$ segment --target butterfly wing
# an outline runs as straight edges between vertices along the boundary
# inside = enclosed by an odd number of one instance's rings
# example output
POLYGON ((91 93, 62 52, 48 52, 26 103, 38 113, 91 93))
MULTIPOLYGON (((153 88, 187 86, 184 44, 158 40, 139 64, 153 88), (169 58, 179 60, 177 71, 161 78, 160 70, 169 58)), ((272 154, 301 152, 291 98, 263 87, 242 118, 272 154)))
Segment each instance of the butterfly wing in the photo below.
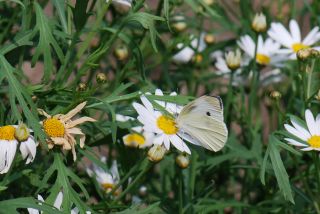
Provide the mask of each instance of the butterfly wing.
POLYGON ((184 107, 176 120, 178 126, 182 137, 186 140, 195 144, 199 144, 207 149, 214 151, 218 151, 223 148, 227 140, 228 132, 227 128, 224 122, 223 113, 223 107, 221 99, 218 97, 203 96, 190 103, 184 107))

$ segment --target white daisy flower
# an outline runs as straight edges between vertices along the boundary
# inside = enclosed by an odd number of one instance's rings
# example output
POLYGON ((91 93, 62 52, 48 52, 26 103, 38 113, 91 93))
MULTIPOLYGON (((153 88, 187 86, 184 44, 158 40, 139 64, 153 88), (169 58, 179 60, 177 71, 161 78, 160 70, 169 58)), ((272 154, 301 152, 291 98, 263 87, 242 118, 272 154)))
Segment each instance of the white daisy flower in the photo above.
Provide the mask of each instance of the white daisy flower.
MULTIPOLYGON (((7 173, 11 166, 15 156, 17 148, 19 142, 16 137, 17 130, 20 130, 20 124, 19 126, 15 125, 6 125, 8 126, 4 126, 0 127, 0 174, 2 174, 7 173)), ((26 164, 27 164, 33 161, 35 157, 36 153, 36 144, 34 138, 29 133, 29 129, 28 132, 24 137, 25 138, 21 139, 20 149, 23 159, 27 159, 26 164)))
MULTIPOLYGON (((145 96, 141 96, 141 100, 143 105, 137 103, 133 103, 133 106, 138 113, 139 114, 138 119, 143 125, 143 128, 146 132, 155 133, 154 144, 159 145, 163 144, 168 151, 170 148, 170 143, 172 143, 176 148, 182 152, 187 152, 185 153, 191 154, 191 152, 187 145, 183 141, 179 135, 179 130, 173 117, 164 114, 159 111, 155 110, 152 105, 149 101, 145 96)), ((166 110, 170 111, 178 111, 178 108, 172 106, 166 110)), ((160 104, 167 106, 167 104, 163 102, 159 101, 159 105, 160 104)), ((160 91, 156 92, 160 94, 160 91)))
MULTIPOLYGON (((259 35, 258 38, 258 42, 256 58, 256 62, 260 64, 261 65, 266 65, 273 64, 273 65, 279 62, 279 58, 275 54, 279 51, 280 47, 280 44, 268 38, 264 41, 261 35, 259 35)), ((240 38, 241 39, 237 43, 242 50, 252 59, 254 58, 255 54, 255 49, 256 45, 254 41, 249 35, 245 35, 240 38)))
MULTIPOLYGON (((87 168, 87 172, 90 177, 95 177, 95 178, 100 185, 103 190, 105 190, 106 193, 110 193, 116 186, 119 183, 120 179, 120 178, 117 165, 117 161, 115 160, 114 160, 110 169, 107 171, 98 166, 94 164, 93 165, 93 170, 87 168)), ((121 187, 114 192, 114 195, 116 195, 120 194, 121 190, 121 187)), ((101 161, 104 163, 106 163, 106 157, 101 157, 101 161)))
MULTIPOLYGON (((112 2, 112 4, 117 11, 122 14, 127 13, 130 9, 132 6, 132 0, 111 0, 112 2)), ((107 4, 110 0, 106 0, 106 2, 107 4)))
POLYGON ((299 147, 304 147, 300 150, 304 151, 308 151, 315 150, 320 151, 320 114, 318 114, 315 119, 312 113, 308 108, 305 112, 305 114, 306 126, 295 119, 291 117, 291 124, 293 125, 285 124, 284 126, 287 131, 299 139, 299 141, 294 139, 289 138, 285 138, 286 142, 287 140, 289 144, 299 147))
POLYGON ((135 132, 126 135, 123 137, 123 141, 126 146, 131 147, 143 149, 144 148, 149 147, 153 145, 154 135, 153 133, 147 132, 144 131, 142 126, 137 126, 132 128, 132 130, 135 132))
POLYGON ((205 35, 206 34, 202 33, 199 39, 197 38, 192 39, 190 46, 192 47, 186 46, 185 48, 184 45, 185 44, 179 43, 177 46, 178 49, 182 49, 180 51, 173 56, 173 61, 177 63, 186 63, 190 61, 195 54, 195 49, 197 48, 198 52, 202 52, 206 47, 206 44, 204 40, 205 35))
MULTIPOLYGON (((61 210, 61 206, 63 201, 63 193, 60 191, 57 196, 54 202, 53 206, 59 210, 61 210)), ((32 208, 27 208, 29 214, 41 214, 44 213, 39 211, 39 210, 32 208)), ((71 214, 78 214, 79 212, 78 208, 75 208, 71 210, 71 214)), ((42 196, 40 195, 38 195, 38 200, 44 202, 45 202, 42 196)), ((86 211, 86 214, 91 214, 91 212, 90 211, 86 211)))
MULTIPOLYGON (((153 140, 154 134, 146 132, 144 132, 142 126, 137 126, 130 129, 135 132, 125 135, 123 138, 123 143, 127 146, 129 147, 140 148, 140 149, 148 147, 152 145, 153 144, 153 140)), ((135 118, 129 116, 119 115, 121 114, 116 114, 116 120, 120 122, 124 122, 131 121, 135 120, 135 118)))
MULTIPOLYGON (((283 54, 290 54, 289 58, 292 59, 296 59, 296 54, 299 50, 313 46, 314 44, 320 40, 320 36, 319 27, 314 27, 302 41, 300 29, 296 20, 290 20, 289 26, 290 32, 280 23, 273 23, 271 24, 271 28, 269 29, 268 34, 271 38, 278 42, 285 47, 287 47, 285 49, 281 49, 277 52, 283 54)), ((320 47, 315 47, 318 48, 320 47)))

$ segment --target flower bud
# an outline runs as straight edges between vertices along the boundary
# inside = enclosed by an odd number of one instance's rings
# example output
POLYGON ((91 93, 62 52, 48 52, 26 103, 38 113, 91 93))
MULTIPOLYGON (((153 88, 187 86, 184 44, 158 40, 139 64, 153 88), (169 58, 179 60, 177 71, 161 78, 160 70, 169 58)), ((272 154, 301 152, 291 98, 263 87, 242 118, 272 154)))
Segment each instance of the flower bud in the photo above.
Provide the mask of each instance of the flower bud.
POLYGON ((257 13, 254 18, 252 22, 252 29, 256 32, 258 33, 265 32, 267 27, 266 18, 264 14, 262 13, 257 13))
POLYGON ((192 62, 195 64, 200 64, 203 60, 203 56, 199 53, 198 53, 192 57, 192 62))
POLYGON ((15 129, 15 133, 14 135, 16 139, 20 142, 24 142, 25 141, 29 138, 30 132, 28 127, 23 123, 19 123, 18 127, 15 129))
POLYGON ((147 156, 148 154, 148 159, 152 162, 158 162, 162 160, 165 154, 166 150, 162 145, 153 145, 149 150, 147 156))
POLYGON ((139 196, 141 197, 145 197, 147 194, 147 187, 145 186, 141 186, 139 189, 139 196))
POLYGON ((297 55, 296 53, 298 59, 302 61, 304 61, 312 56, 312 49, 310 48, 302 48, 304 49, 300 49, 297 53, 297 55))
POLYGON ((226 62, 227 65, 230 70, 233 71, 239 68, 241 63, 241 53, 239 49, 238 48, 235 52, 233 51, 228 52, 225 56, 226 62))
POLYGON ((203 3, 209 6, 213 5, 215 2, 215 0, 203 0, 203 3))
POLYGON ((115 56, 117 60, 122 61, 126 60, 128 58, 129 52, 127 46, 122 44, 123 45, 119 45, 115 48, 114 52, 114 56, 115 56))
POLYGON ((185 17, 181 15, 177 15, 172 18, 171 26, 172 28, 175 32, 182 32, 187 29, 187 24, 185 20, 185 17))
MULTIPOLYGON (((118 13, 124 15, 122 14, 127 14, 131 8, 132 6, 132 0, 112 0, 112 4, 115 9, 118 13)), ((107 0, 107 4, 109 1, 110 0, 107 0)))
POLYGON ((176 163, 180 168, 184 169, 188 167, 190 162, 188 156, 185 154, 181 154, 177 156, 176 159, 176 163))
POLYGON ((273 91, 270 93, 270 97, 275 100, 277 100, 281 99, 281 95, 282 96, 280 92, 278 91, 273 91))
POLYGON ((87 90, 87 85, 84 83, 79 83, 77 87, 77 91, 82 92, 87 90))
POLYGON ((315 97, 319 102, 320 100, 320 90, 318 90, 318 92, 315 96, 315 97))
POLYGON ((204 40, 207 45, 211 45, 215 43, 216 39, 214 35, 212 34, 207 34, 204 36, 204 40))
POLYGON ((97 83, 99 84, 103 84, 107 82, 107 77, 104 73, 100 72, 98 74, 97 72, 96 79, 97 83))

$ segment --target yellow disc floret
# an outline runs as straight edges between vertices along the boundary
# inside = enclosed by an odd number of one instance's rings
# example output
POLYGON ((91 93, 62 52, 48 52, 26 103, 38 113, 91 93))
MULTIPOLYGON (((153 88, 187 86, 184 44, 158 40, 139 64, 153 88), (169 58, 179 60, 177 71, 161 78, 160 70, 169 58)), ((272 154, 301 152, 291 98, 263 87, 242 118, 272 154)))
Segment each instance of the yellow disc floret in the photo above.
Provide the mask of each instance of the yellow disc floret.
POLYGON ((163 116, 158 117, 157 121, 157 125, 159 129, 161 129, 164 133, 169 135, 176 134, 178 132, 178 128, 176 126, 176 122, 174 120, 167 116, 161 115, 163 116))
POLYGON ((50 118, 45 120, 44 119, 43 126, 44 130, 48 136, 53 137, 63 137, 65 133, 65 128, 62 122, 55 118, 50 118))
POLYGON ((296 54, 299 50, 306 48, 308 48, 310 47, 301 43, 294 43, 292 46, 292 48, 296 54))
POLYGON ((270 57, 266 55, 262 54, 259 54, 259 52, 256 56, 256 60, 259 64, 264 65, 268 65, 270 62, 270 57))
POLYGON ((0 140, 6 140, 8 141, 13 140, 15 139, 14 134, 15 136, 15 128, 12 126, 8 125, 6 126, 0 127, 0 140))
POLYGON ((314 135, 315 136, 311 136, 308 140, 309 141, 307 141, 310 146, 310 147, 315 148, 320 148, 320 136, 314 135))
POLYGON ((139 145, 143 145, 145 144, 145 140, 143 136, 139 134, 135 133, 131 134, 130 134, 125 137, 124 141, 125 145, 135 147, 139 145))

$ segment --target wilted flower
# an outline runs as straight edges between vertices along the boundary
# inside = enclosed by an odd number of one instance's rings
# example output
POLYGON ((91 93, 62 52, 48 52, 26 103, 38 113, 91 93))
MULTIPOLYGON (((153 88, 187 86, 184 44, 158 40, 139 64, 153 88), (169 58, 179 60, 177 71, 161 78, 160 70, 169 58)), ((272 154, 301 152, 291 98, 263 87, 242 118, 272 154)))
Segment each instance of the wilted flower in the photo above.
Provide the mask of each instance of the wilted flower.
POLYGON ((76 157, 75 144, 76 144, 75 135, 80 136, 80 147, 83 149, 86 136, 77 126, 85 122, 95 122, 96 120, 92 118, 88 117, 82 117, 74 120, 70 120, 85 107, 86 103, 87 102, 83 102, 70 111, 66 114, 59 114, 52 116, 48 114, 42 109, 38 109, 39 113, 47 118, 41 122, 41 123, 45 132, 48 137, 47 141, 49 149, 52 149, 55 145, 62 146, 62 150, 72 150, 73 158, 76 161, 76 157))
POLYGON ((266 19, 265 15, 262 13, 257 13, 254 18, 252 22, 252 29, 257 32, 260 33, 266 31, 267 26, 266 19))

